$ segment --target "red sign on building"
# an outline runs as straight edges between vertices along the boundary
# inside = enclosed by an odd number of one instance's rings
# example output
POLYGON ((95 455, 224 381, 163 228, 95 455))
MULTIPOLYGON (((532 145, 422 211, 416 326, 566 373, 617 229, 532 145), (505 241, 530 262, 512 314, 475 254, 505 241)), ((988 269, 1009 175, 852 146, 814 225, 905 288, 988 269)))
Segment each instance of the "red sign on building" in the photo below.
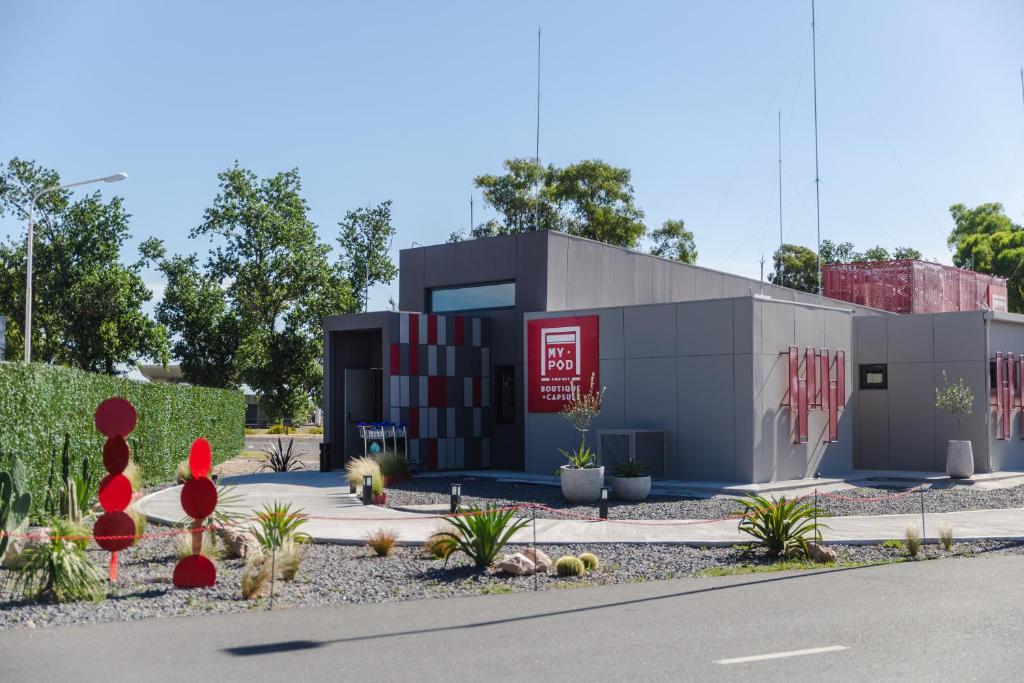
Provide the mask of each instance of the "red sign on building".
POLYGON ((598 365, 599 323, 598 315, 561 318, 536 319, 527 321, 528 347, 528 412, 558 412, 579 390, 588 391, 593 375, 595 390, 600 388, 598 365))

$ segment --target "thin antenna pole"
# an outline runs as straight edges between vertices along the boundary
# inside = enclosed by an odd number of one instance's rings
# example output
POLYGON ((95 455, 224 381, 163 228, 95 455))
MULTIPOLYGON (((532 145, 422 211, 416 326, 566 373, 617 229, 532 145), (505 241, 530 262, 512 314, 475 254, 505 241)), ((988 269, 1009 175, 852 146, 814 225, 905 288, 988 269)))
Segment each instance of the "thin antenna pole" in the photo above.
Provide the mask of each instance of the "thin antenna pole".
POLYGON ((764 254, 762 253, 760 261, 760 279, 763 284, 764 281, 764 267, 765 261, 764 254))
POLYGON ((469 198, 470 216, 469 236, 472 237, 474 225, 474 201, 472 193, 469 198))
POLYGON ((535 161, 538 171, 538 178, 536 194, 535 217, 535 230, 539 230, 539 218, 541 181, 539 152, 541 99, 540 83, 541 71, 541 27, 538 25, 537 36, 537 93, 536 98, 537 102, 536 123, 535 157, 535 161))
MULTIPOLYGON (((780 253, 784 245, 783 230, 783 203, 782 180, 782 140, 781 117, 781 107, 778 113, 778 165, 779 181, 778 185, 779 193, 779 219, 780 253)), ((780 258, 780 284, 785 285, 785 275, 784 266, 780 258)))
POLYGON ((821 257, 820 253, 821 241, 820 206, 820 184, 819 161, 818 126, 817 90, 816 81, 816 40, 815 17, 815 1, 811 0, 812 18, 812 65, 814 116, 815 160, 816 219, 817 231, 817 281, 818 296, 822 295, 821 268, 821 257))
POLYGON ((1024 100, 1024 67, 1021 67, 1020 72, 1021 78, 1022 96, 1022 100, 1024 100))

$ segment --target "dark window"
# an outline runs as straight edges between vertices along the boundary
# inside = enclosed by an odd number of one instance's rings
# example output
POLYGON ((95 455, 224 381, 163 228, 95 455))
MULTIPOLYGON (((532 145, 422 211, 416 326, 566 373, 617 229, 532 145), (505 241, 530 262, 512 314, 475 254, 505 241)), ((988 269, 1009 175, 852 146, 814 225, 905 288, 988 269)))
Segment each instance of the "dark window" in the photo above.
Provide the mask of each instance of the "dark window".
POLYGON ((429 290, 428 311, 437 313, 512 308, 515 304, 515 282, 501 282, 446 288, 436 288, 429 290))
POLYGON ((887 365, 883 364, 878 364, 874 365, 860 365, 860 390, 887 389, 887 365))
POLYGON ((496 422, 509 424, 515 422, 515 405, 516 401, 515 380, 515 366, 504 365, 495 367, 496 389, 495 416, 496 422))

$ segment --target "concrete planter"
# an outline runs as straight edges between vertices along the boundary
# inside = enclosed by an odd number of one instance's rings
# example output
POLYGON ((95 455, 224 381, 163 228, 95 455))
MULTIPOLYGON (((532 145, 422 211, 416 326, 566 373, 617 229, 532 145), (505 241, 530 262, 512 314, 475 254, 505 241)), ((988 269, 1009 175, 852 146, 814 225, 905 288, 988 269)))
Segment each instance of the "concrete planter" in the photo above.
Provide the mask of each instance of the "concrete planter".
POLYGON ((591 503, 598 500, 604 479, 604 467, 577 469, 563 465, 560 469, 560 479, 563 496, 571 503, 591 503))
POLYGON ((972 446, 970 441, 949 440, 947 447, 947 452, 946 471, 948 476, 952 478, 971 478, 974 472, 974 466, 972 446))
POLYGON ((643 476, 641 477, 613 477, 611 481, 614 495, 617 499, 628 501, 642 501, 646 499, 650 493, 651 483, 651 476, 643 476))

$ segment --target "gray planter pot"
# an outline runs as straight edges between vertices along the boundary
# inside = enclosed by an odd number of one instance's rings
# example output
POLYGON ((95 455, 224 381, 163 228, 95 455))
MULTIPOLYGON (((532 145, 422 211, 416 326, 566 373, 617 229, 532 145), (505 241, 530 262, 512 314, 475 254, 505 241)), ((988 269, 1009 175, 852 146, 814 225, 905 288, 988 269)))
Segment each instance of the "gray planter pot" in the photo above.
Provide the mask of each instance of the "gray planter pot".
POLYGON ((972 477, 974 472, 974 466, 972 446, 970 441, 949 440, 947 447, 946 472, 948 476, 952 478, 961 478, 968 479, 972 477))
POLYGON ((642 501, 646 499, 650 493, 651 483, 651 476, 643 476, 641 477, 613 477, 611 481, 614 494, 616 498, 627 501, 642 501))
POLYGON ((604 479, 604 467, 577 469, 562 465, 560 469, 560 479, 563 496, 571 503, 591 503, 598 500, 604 479))

